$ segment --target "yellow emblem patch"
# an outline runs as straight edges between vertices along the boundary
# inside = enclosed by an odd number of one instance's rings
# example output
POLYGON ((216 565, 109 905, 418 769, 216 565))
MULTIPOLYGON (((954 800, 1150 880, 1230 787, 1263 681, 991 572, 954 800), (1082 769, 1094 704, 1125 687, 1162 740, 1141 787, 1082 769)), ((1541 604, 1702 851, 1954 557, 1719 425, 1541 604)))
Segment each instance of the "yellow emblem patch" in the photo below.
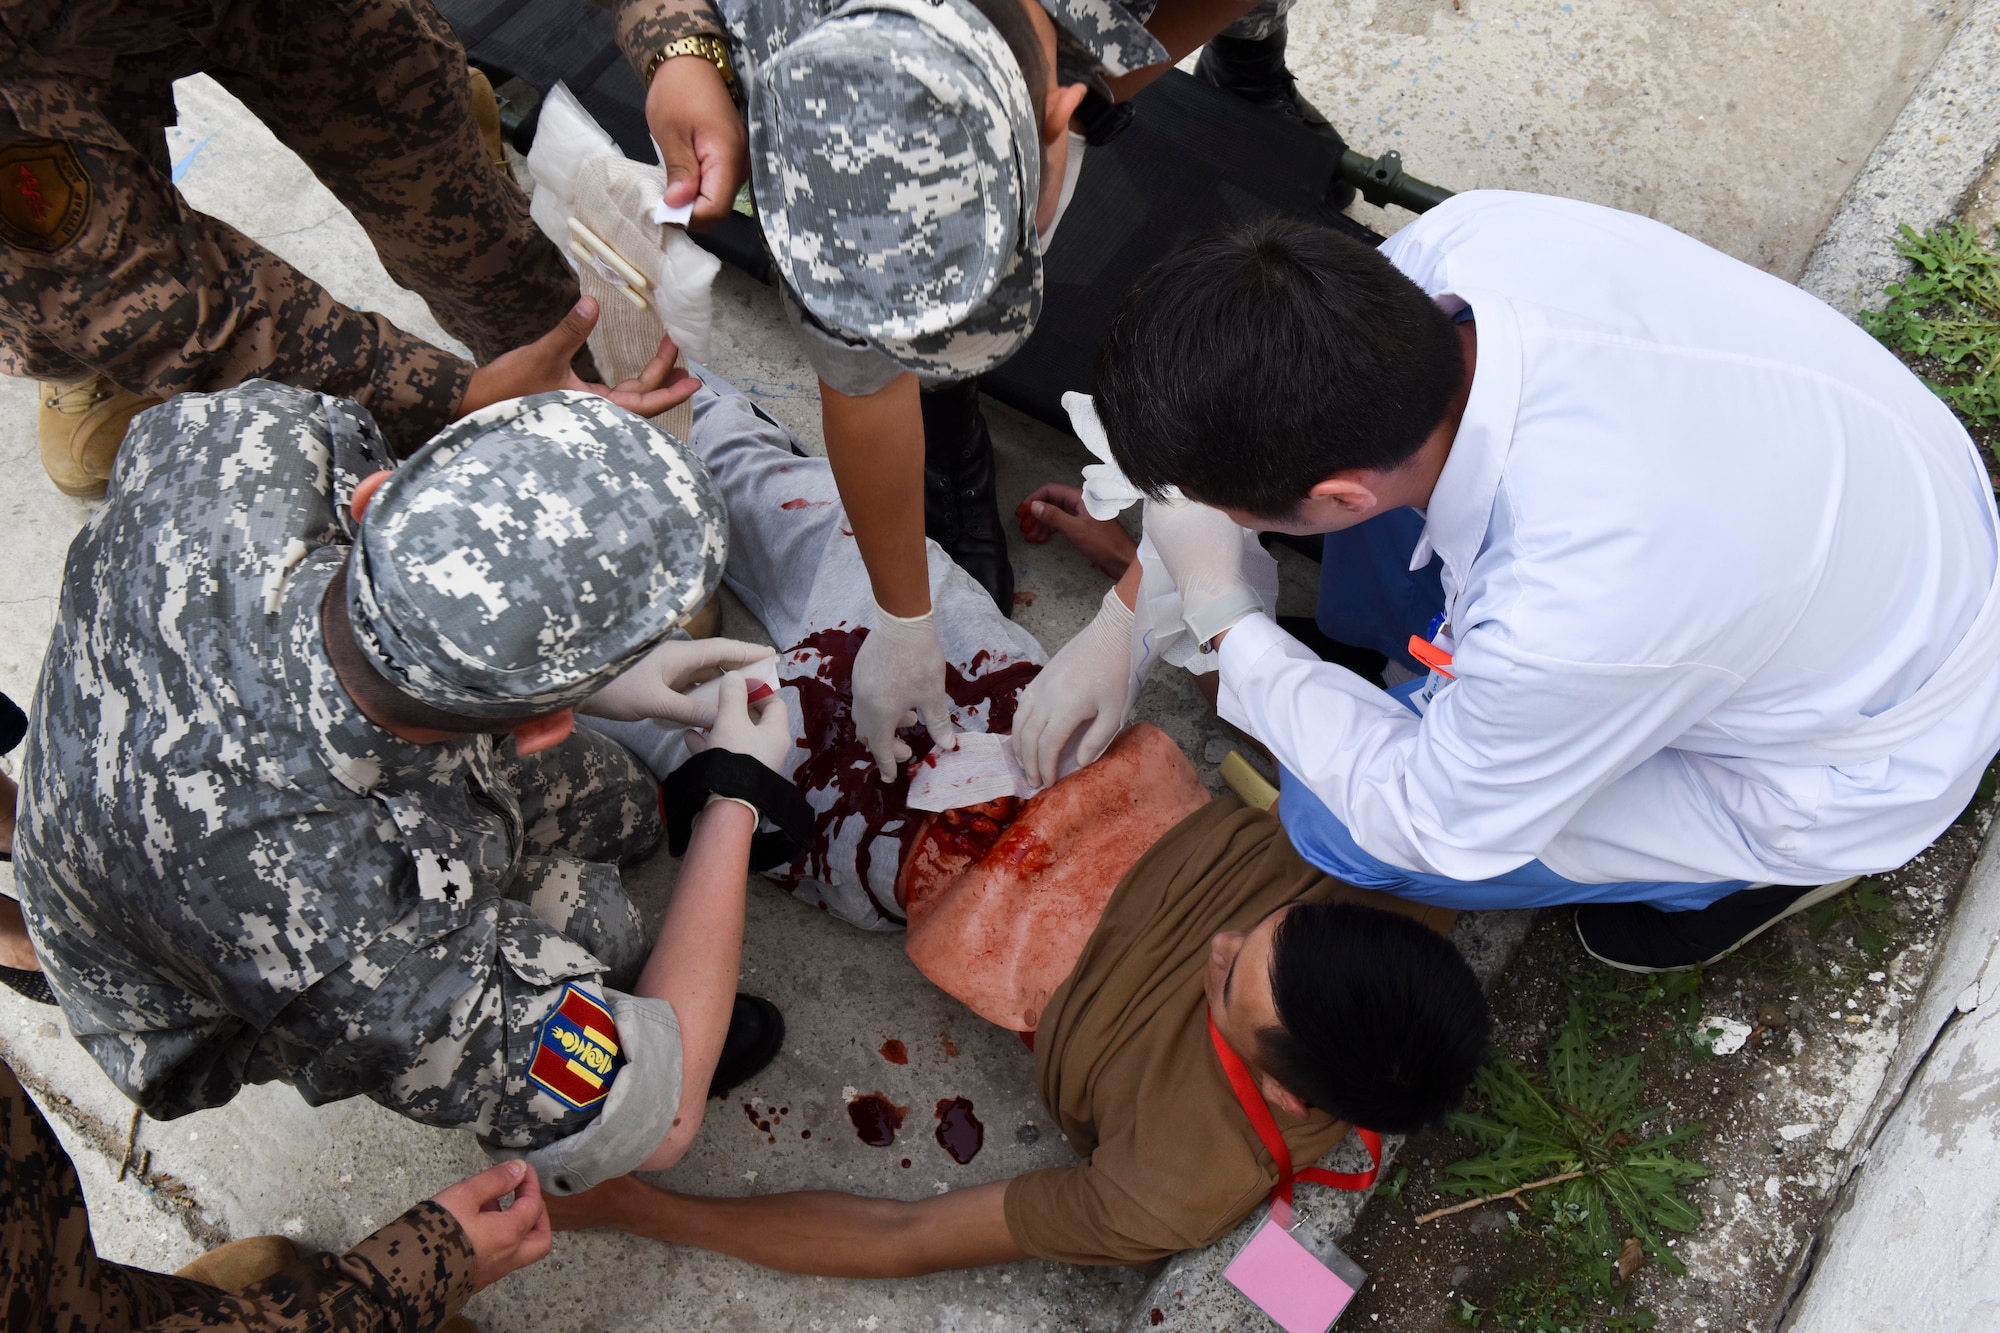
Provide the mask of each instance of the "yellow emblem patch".
POLYGON ((15 248, 45 253, 61 250, 76 239, 88 218, 93 198, 91 181, 69 145, 58 140, 27 140, 0 147, 0 240, 15 248))

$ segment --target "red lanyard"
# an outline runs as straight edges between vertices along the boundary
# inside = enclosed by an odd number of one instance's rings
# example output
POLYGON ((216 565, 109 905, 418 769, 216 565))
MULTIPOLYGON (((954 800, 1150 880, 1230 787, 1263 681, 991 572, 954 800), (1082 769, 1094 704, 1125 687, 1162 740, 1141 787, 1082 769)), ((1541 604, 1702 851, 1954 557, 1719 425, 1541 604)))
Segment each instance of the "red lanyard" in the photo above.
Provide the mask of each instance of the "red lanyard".
POLYGON ((1262 1094, 1248 1068, 1223 1037, 1210 1015, 1207 1020, 1209 1032, 1218 1057, 1237 1099, 1277 1167, 1279 1177, 1271 1195, 1275 1202, 1281 1200, 1288 1206, 1292 1203, 1295 1178, 1344 1190, 1359 1191, 1370 1189, 1377 1178, 1381 1160, 1381 1136, 1373 1130, 1356 1127, 1373 1165, 1366 1171, 1347 1173, 1311 1167, 1295 1173, 1290 1151, 1262 1094))

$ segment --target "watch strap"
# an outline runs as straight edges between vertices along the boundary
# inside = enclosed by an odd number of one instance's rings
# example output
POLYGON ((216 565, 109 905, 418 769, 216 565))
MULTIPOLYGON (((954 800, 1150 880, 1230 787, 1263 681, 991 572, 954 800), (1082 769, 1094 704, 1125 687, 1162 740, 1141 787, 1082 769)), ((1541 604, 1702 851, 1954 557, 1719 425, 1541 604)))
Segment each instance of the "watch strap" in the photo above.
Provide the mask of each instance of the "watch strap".
POLYGON ((698 33, 676 39, 665 44, 648 61, 643 82, 649 87, 661 64, 674 57, 685 55, 698 56, 708 61, 718 69, 732 98, 741 100, 740 86, 726 43, 720 38, 710 33, 698 33))

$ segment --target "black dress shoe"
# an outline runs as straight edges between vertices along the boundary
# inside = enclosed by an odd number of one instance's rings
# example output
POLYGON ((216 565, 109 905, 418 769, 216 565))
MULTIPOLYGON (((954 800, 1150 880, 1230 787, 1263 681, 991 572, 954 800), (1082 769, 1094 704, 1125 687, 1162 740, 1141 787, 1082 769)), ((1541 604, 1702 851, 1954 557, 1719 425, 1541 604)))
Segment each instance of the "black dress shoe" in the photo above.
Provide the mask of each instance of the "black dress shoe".
POLYGON ((711 1080, 709 1095, 711 1099, 726 1097, 732 1089, 754 1077, 771 1063, 784 1045, 785 1025, 781 1011, 771 1002, 760 997, 739 993, 735 997, 730 1023, 722 1052, 711 1080))
MULTIPOLYGON (((1256 39, 1215 36, 1207 42, 1197 63, 1197 77, 1254 105, 1278 111, 1328 141, 1337 164, 1348 145, 1323 114, 1300 93, 1296 80, 1284 62, 1289 29, 1282 16, 1268 36, 1256 39)), ((1336 210, 1345 209, 1355 199, 1356 189, 1345 181, 1336 181, 1329 199, 1336 210)))
POLYGON ((1576 908, 1575 923, 1578 936, 1587 953, 1613 968, 1642 973, 1685 970, 1717 961, 1782 920, 1830 898, 1852 886, 1859 876, 1820 886, 1767 886, 1739 890, 1700 910, 1667 912, 1642 903, 1585 904, 1576 908))
POLYGON ((57 999, 44 973, 34 970, 20 969, 0 964, 0 982, 29 1000, 44 1005, 57 1005, 57 999))
POLYGON ((925 531, 953 560, 987 590, 1004 616, 1012 619, 1014 576, 997 499, 993 445, 979 404, 977 380, 965 380, 923 388, 920 396, 925 438, 925 531))

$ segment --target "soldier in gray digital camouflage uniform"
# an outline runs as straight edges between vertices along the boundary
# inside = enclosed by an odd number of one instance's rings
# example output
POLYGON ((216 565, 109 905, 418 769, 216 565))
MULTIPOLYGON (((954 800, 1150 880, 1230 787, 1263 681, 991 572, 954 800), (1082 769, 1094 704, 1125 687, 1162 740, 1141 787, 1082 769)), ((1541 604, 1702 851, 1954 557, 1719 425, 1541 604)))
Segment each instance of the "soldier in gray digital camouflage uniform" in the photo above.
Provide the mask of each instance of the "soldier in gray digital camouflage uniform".
MULTIPOLYGON (((505 402, 455 422, 397 471, 370 415, 353 402, 256 380, 224 393, 179 396, 137 418, 102 507, 73 544, 28 737, 15 863, 30 932, 75 1034, 125 1093, 157 1119, 227 1102, 243 1084, 284 1080, 314 1104, 361 1094, 425 1123, 473 1130, 491 1151, 530 1153, 546 1187, 558 1191, 685 1151, 730 1027, 749 831, 702 813, 690 859, 708 838, 714 870, 682 880, 651 956, 617 868, 648 855, 662 834, 659 785, 622 747, 571 725, 572 711, 615 697, 618 716, 645 716, 649 697, 672 709, 689 664, 732 666, 769 650, 722 640, 661 642, 719 582, 727 520, 706 470, 672 437, 595 395, 558 391, 505 402), (590 1090, 535 1063, 572 986, 608 1012, 590 1090)), ((755 731, 738 694, 737 713, 709 714, 713 743, 755 754, 755 731)))
POLYGON ((927 531, 1012 614, 1012 576, 995 493, 992 453, 972 378, 1007 360, 1030 336, 1042 305, 1041 256, 1070 193, 1084 140, 1074 131, 1087 94, 1124 99, 1230 24, 1242 40, 1280 43, 1273 70, 1282 75, 1282 15, 1290 0, 1269 0, 1248 13, 1240 0, 1188 0, 1156 10, 1156 0, 721 0, 711 27, 704 0, 674 0, 687 34, 647 61, 649 119, 668 159, 668 201, 707 205, 732 197, 740 177, 718 133, 707 156, 677 147, 700 139, 690 127, 725 95, 741 95, 749 142, 749 173, 759 220, 796 329, 819 378, 827 451, 873 585, 876 629, 854 669, 854 717, 886 781, 902 748, 894 731, 914 716, 941 740, 951 734, 943 657, 927 588, 923 539, 927 531), (719 31, 727 51, 701 42, 719 31))

